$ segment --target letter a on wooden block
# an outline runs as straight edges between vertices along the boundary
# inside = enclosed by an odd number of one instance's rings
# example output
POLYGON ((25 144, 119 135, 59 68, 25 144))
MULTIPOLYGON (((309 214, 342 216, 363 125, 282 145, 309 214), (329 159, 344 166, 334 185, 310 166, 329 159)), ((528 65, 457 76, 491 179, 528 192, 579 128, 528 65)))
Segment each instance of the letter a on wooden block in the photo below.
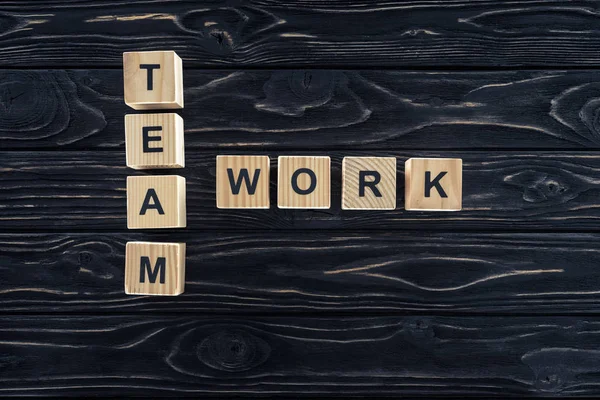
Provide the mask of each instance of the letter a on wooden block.
POLYGON ((283 209, 287 208, 292 209, 326 209, 330 208, 330 196, 331 192, 330 175, 330 157, 296 156, 280 156, 278 159, 278 207, 283 209))
POLYGON ((150 295, 178 295, 184 292, 185 280, 185 255, 186 247, 185 243, 162 243, 140 242, 128 242, 126 246, 125 289, 125 294, 150 295))
POLYGON ((181 168, 185 167, 184 152, 184 134, 183 119, 176 113, 161 113, 159 114, 130 114, 125 116, 126 156, 127 166, 134 169, 171 168, 181 168))
POLYGON ((123 54, 124 82, 124 90, 125 104, 137 110, 168 109, 176 109, 183 108, 183 82, 182 59, 173 51, 152 51, 148 52, 127 52, 123 54))
POLYGON ((396 159, 392 157, 344 157, 342 165, 342 209, 347 210, 392 210, 396 208, 396 159))
POLYGON ((270 161, 268 156, 217 156, 217 185, 216 189, 217 193, 217 208, 251 208, 268 209, 270 206, 269 195, 269 177, 270 161))
POLYGON ((184 177, 172 175, 166 176, 131 176, 127 178, 127 216, 129 229, 158 228, 182 228, 186 226, 186 182, 184 177))
POLYGON ((458 211, 462 209, 462 159, 426 158, 413 158, 406 161, 405 166, 405 210, 436 211, 458 211))

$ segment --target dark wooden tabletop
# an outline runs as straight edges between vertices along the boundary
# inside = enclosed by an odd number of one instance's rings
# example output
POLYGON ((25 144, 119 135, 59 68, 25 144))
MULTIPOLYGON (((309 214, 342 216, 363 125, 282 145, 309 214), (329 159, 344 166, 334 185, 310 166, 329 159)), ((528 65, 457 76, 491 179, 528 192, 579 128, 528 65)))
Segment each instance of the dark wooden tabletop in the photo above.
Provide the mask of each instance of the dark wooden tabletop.
MULTIPOLYGON (((233 0, 229 1, 55 0, 42 2, 0 0, 0 396, 127 396, 298 395, 483 396, 600 396, 600 69, 600 3, 596 1, 464 1, 233 0), (184 59, 186 169, 177 172, 187 178, 188 228, 180 230, 126 230, 126 176, 150 174, 125 167, 123 122, 128 109, 123 100, 122 52, 173 49, 184 59), (332 207, 328 210, 218 210, 215 205, 215 157, 220 154, 329 155, 332 159, 332 207), (186 292, 178 297, 127 296, 124 292, 124 253, 127 240, 187 242, 186 292), (463 211, 454 213, 404 212, 404 161, 413 156, 455 157, 464 159, 463 211), (394 156, 398 159, 398 209, 393 211, 344 211, 340 210, 341 159, 347 155, 394 156)), ((275 173, 271 176, 272 205, 276 196, 275 173)))

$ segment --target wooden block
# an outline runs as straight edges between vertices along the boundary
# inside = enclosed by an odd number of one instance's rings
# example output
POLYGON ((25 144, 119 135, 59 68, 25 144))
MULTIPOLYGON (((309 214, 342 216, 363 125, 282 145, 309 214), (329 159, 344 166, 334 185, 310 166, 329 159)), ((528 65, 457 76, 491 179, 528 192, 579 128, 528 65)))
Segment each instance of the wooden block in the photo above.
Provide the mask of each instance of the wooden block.
POLYGON ((396 208, 396 158, 392 157, 344 157, 342 164, 342 209, 347 210, 392 210, 396 208))
POLYGON ((309 156, 280 156, 278 159, 278 207, 284 209, 329 209, 331 188, 330 179, 330 157, 324 156, 319 157, 309 156))
POLYGON ((159 114, 129 114, 125 116, 126 156, 126 162, 128 167, 135 169, 172 168, 185 168, 184 143, 184 127, 183 120, 177 113, 161 113, 159 114))
POLYGON ((173 175, 165 176, 128 176, 127 181, 127 217, 129 229, 154 228, 181 228, 186 226, 186 182, 184 177, 173 175))
POLYGON ((124 86, 125 104, 137 110, 172 109, 183 108, 183 83, 182 60, 174 51, 151 51, 147 52, 123 52, 124 86))
POLYGON ((216 189, 217 195, 217 207, 222 209, 227 208, 249 208, 268 209, 270 206, 269 192, 270 172, 270 161, 268 156, 217 156, 217 169, 216 173, 217 185, 216 189))
POLYGON ((413 158, 406 161, 405 166, 405 210, 436 211, 458 211, 462 209, 462 159, 428 158, 413 158))
POLYGON ((125 289, 125 294, 148 295, 178 295, 184 292, 185 280, 185 259, 186 243, 127 242, 126 246, 125 289))

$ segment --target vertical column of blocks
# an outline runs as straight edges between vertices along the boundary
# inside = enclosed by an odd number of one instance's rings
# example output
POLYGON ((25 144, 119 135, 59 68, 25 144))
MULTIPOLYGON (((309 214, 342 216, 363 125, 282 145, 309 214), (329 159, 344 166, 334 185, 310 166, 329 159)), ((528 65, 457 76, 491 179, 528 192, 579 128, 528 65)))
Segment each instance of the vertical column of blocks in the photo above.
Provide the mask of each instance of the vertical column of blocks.
POLYGON ((270 161, 268 156, 217 156, 216 184, 217 200, 217 207, 221 209, 228 208, 249 208, 268 209, 270 206, 269 194, 270 172, 270 161))
POLYGON ((326 209, 330 208, 330 196, 331 192, 330 173, 330 157, 298 156, 280 156, 278 159, 278 207, 284 209, 326 209))
POLYGON ((139 242, 128 242, 126 246, 125 287, 126 294, 149 295, 178 295, 184 292, 185 278, 185 257, 186 245, 182 243, 161 243, 139 242))
POLYGON ((344 157, 342 164, 342 209, 347 210, 392 210, 396 208, 396 159, 392 157, 344 157))
POLYGON ((405 210, 435 211, 458 211, 462 209, 462 159, 428 158, 413 158, 405 161, 405 210))

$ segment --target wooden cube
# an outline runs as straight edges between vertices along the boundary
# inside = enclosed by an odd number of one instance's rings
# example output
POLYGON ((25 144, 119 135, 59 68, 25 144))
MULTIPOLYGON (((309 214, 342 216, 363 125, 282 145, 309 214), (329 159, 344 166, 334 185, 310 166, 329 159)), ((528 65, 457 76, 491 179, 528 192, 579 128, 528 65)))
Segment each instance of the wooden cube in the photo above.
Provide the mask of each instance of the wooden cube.
POLYGON ((129 229, 158 228, 181 228, 186 226, 186 182, 184 177, 173 175, 166 176, 131 176, 127 178, 127 216, 129 229))
POLYGON ((176 113, 161 113, 159 114, 130 114, 125 116, 126 156, 127 166, 134 169, 181 168, 185 167, 184 146, 184 130, 183 119, 176 113))
POLYGON ((330 196, 331 192, 330 175, 330 157, 323 156, 319 157, 309 156, 280 156, 278 159, 278 207, 284 209, 326 209, 330 208, 330 196))
POLYGON ((217 156, 217 164, 216 177, 217 207, 221 209, 228 208, 249 208, 268 209, 270 206, 269 191, 270 167, 270 161, 268 156, 217 156))
POLYGON ((347 210, 392 210, 396 208, 396 158, 392 157, 344 157, 342 164, 342 209, 347 210))
POLYGON ((183 83, 182 60, 174 51, 150 51, 146 52, 127 52, 123 54, 124 84, 124 98, 127 105, 137 110, 172 109, 183 108, 183 83))
POLYGON ((411 158, 405 162, 405 210, 435 211, 458 211, 462 209, 462 159, 430 158, 411 158))
POLYGON ((126 246, 125 289, 125 294, 146 295, 178 295, 184 292, 185 280, 185 255, 186 247, 185 243, 162 243, 140 242, 128 242, 126 246))

